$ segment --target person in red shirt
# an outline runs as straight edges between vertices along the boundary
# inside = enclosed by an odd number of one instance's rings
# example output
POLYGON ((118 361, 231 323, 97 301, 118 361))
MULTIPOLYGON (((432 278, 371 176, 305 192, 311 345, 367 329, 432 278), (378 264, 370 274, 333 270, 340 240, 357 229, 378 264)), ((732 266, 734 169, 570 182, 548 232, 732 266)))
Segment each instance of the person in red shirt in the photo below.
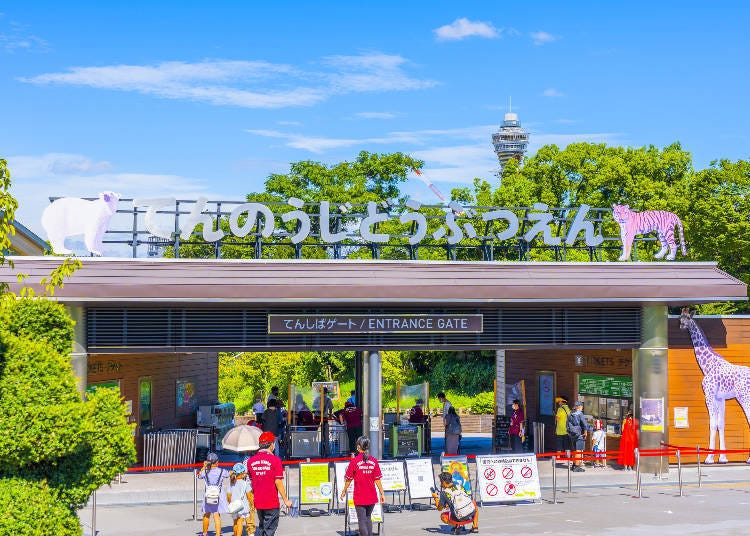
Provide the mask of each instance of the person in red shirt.
POLYGON ((378 501, 377 491, 379 491, 379 502, 384 504, 385 500, 384 492, 381 481, 382 475, 378 462, 369 455, 370 440, 363 436, 357 439, 356 446, 358 453, 350 462, 345 473, 345 484, 341 494, 341 499, 346 500, 348 487, 354 482, 353 500, 356 510, 360 536, 372 536, 373 532, 371 516, 374 506, 378 501))
POLYGON ((410 409, 409 416, 409 422, 413 424, 421 424, 425 423, 425 417, 423 409, 423 399, 417 398, 414 406, 410 409))
POLYGON ((276 439, 272 432, 263 432, 259 439, 259 452, 247 460, 247 473, 251 478, 254 494, 255 506, 259 521, 256 531, 256 536, 274 536, 279 522, 279 494, 287 507, 291 509, 292 503, 287 497, 284 485, 284 472, 280 458, 273 454, 276 439))
POLYGON ((349 452, 354 453, 356 452, 356 442, 358 437, 362 435, 363 427, 362 421, 363 417, 362 410, 349 401, 346 401, 344 410, 339 415, 340 422, 346 425, 346 429, 348 437, 349 447, 349 452))

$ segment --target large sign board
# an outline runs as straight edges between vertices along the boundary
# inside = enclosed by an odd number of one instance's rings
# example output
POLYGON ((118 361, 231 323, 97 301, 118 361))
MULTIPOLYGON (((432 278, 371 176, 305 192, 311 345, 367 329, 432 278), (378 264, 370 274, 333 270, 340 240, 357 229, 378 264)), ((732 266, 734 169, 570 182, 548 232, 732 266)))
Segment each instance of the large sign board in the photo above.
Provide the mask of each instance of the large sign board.
POLYGON ((382 475, 381 481, 384 491, 402 491, 406 490, 406 478, 404 470, 404 465, 402 461, 381 461, 379 463, 382 475))
POLYGON ((612 376, 600 375, 579 374, 579 386, 578 393, 585 394, 623 398, 632 398, 633 394, 633 383, 631 377, 612 376))
POLYGON ((299 463, 300 471, 300 504, 325 504, 330 502, 333 497, 333 487, 329 475, 329 463, 299 463))
POLYGON ((483 333, 483 314, 369 314, 268 314, 268 334, 291 334, 344 333, 348 334, 363 333, 483 333))
POLYGON ((405 461, 408 480, 408 488, 410 499, 423 499, 431 497, 431 488, 435 487, 432 458, 418 458, 416 459, 408 459, 405 461))
POLYGON ((541 494, 537 462, 535 454, 521 455, 514 454, 510 455, 476 456, 477 483, 479 494, 479 499, 482 503, 527 501, 541 499, 541 494))

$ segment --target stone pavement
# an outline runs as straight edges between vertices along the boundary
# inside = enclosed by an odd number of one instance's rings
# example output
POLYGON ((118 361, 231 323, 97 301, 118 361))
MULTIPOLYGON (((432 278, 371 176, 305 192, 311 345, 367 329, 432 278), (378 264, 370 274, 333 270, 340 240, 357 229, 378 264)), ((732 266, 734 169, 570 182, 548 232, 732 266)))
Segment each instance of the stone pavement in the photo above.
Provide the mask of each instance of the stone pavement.
MULTIPOLYGON (((557 504, 552 503, 552 463, 541 460, 539 468, 543 499, 542 503, 493 506, 480 508, 480 532, 487 534, 532 534, 629 536, 633 534, 686 535, 695 534, 750 535, 750 466, 743 464, 702 466, 702 488, 697 487, 697 467, 683 466, 684 496, 679 497, 676 467, 660 479, 651 474, 642 476, 642 498, 635 497, 635 473, 611 469, 588 469, 583 473, 571 473, 571 493, 567 492, 567 471, 561 463, 557 469, 557 504)), ((163 473, 159 474, 128 474, 123 483, 116 483, 97 491, 96 528, 99 536, 140 535, 174 536, 199 533, 200 521, 193 521, 193 473, 163 473)), ((386 513, 384 534, 425 534, 446 532, 446 527, 440 525, 437 511, 386 513)), ((317 517, 282 518, 278 534, 343 534, 343 515, 317 517)), ((92 510, 90 505, 79 513, 86 534, 91 536, 92 510)), ((297 496, 297 469, 289 470, 290 496, 297 496)), ((224 517, 224 534, 231 534, 229 515, 224 517)), ((469 463, 473 478, 474 463, 469 463)))

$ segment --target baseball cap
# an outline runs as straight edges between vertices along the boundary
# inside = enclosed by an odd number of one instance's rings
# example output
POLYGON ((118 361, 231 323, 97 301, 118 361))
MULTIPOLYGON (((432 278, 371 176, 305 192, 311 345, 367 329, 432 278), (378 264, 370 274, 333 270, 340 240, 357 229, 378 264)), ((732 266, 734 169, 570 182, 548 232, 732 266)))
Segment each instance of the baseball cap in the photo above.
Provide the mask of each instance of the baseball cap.
POLYGON ((219 460, 219 455, 214 452, 209 452, 206 458, 206 461, 213 464, 213 463, 217 463, 219 460))
POLYGON ((246 473, 246 468, 244 464, 239 462, 233 466, 232 471, 236 474, 246 473))
POLYGON ((273 443, 276 439, 273 433, 271 432, 266 431, 261 434, 259 438, 259 444, 262 444, 273 443))

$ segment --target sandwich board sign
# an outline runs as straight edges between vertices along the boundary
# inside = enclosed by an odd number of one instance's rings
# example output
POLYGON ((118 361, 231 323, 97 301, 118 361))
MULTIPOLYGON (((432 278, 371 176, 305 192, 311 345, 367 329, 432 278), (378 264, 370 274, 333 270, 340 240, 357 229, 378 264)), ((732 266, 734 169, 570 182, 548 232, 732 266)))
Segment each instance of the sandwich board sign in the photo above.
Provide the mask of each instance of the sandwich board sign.
POLYGON ((491 455, 476 457, 477 485, 481 504, 541 500, 541 494, 537 462, 535 454, 491 455))

